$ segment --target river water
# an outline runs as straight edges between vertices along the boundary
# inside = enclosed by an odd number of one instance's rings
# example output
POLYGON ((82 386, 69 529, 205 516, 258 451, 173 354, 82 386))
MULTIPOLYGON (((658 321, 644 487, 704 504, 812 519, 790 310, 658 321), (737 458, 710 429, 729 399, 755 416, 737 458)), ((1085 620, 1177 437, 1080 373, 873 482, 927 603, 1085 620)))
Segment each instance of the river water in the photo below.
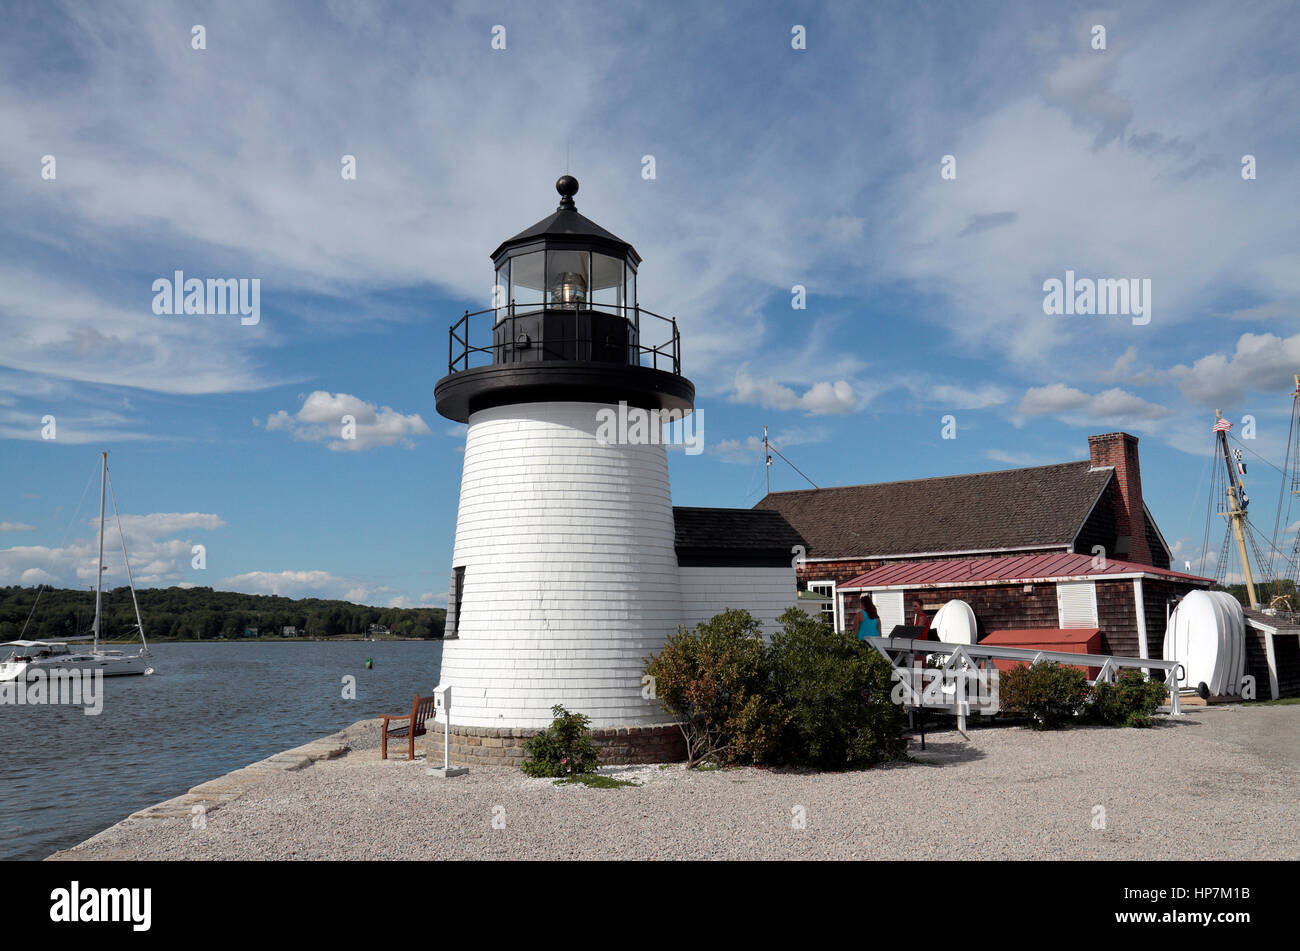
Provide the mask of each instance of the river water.
POLYGON ((87 717, 81 707, 0 705, 0 859, 40 859, 85 839, 146 806, 180 795, 199 783, 381 713, 408 714, 414 693, 428 694, 439 681, 442 642, 353 642, 181 643, 152 645, 153 676, 105 679, 101 714, 87 717), (355 676, 355 699, 343 699, 344 676, 355 676), (365 669, 366 657, 373 658, 373 669, 365 669))

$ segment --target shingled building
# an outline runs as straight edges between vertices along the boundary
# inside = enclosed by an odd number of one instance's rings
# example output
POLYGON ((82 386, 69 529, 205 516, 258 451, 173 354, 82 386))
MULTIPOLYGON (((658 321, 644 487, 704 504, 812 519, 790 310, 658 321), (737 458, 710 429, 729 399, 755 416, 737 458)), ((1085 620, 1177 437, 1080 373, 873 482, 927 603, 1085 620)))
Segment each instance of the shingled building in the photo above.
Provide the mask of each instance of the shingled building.
POLYGON ((1053 465, 889 483, 770 493, 755 508, 780 512, 808 545, 797 571, 800 588, 831 596, 827 617, 842 628, 860 591, 872 591, 886 633, 904 620, 905 606, 917 596, 931 613, 949 599, 964 599, 974 609, 982 638, 991 630, 1098 628, 1107 652, 1144 657, 1159 657, 1168 606, 1190 590, 1211 585, 1210 580, 1170 570, 1171 550, 1143 501, 1137 439, 1125 432, 1089 437, 1090 459, 1053 465))

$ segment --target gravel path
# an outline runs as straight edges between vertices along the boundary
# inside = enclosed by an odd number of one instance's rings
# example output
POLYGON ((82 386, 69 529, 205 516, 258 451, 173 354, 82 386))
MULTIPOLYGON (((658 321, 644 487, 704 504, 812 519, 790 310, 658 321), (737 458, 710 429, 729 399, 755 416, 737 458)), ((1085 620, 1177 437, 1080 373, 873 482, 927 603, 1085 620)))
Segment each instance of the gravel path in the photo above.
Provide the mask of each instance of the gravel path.
POLYGON ((102 859, 1028 859, 1300 859, 1300 706, 1201 708, 1149 730, 1084 728, 1041 734, 1011 726, 930 735, 925 753, 913 746, 914 761, 856 773, 779 772, 749 769, 686 773, 681 767, 618 767, 605 771, 642 783, 637 788, 601 789, 554 785, 506 767, 476 767, 465 777, 443 780, 426 775, 424 759, 382 761, 368 741, 374 722, 343 731, 351 753, 295 772, 273 773, 209 815, 205 829, 194 829, 186 818, 129 819, 55 858, 102 859), (1093 829, 1097 805, 1105 809, 1105 829, 1093 829))

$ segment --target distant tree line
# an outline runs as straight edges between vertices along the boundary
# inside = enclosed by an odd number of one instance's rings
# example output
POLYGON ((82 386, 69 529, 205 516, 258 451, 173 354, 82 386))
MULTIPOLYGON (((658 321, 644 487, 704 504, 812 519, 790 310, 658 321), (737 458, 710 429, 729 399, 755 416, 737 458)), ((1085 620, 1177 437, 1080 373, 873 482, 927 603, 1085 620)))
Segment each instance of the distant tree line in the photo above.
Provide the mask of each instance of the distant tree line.
MULTIPOLYGON (((302 599, 221 591, 204 587, 188 588, 172 587, 137 590, 146 638, 202 640, 242 637, 247 629, 257 628, 259 637, 279 637, 285 627, 297 628, 297 636, 317 637, 364 636, 374 624, 386 627, 394 637, 442 638, 446 611, 441 608, 386 608, 363 606, 340 600, 302 599)), ((23 637, 37 640, 56 640, 90 633, 94 615, 94 593, 85 590, 12 586, 0 587, 0 640, 17 640, 30 614, 31 620, 23 637), (39 592, 39 604, 32 615, 39 592)), ((135 638, 135 618, 128 586, 103 594, 103 638, 135 638)))
MULTIPOLYGON (((1262 606, 1267 607, 1276 598, 1284 598, 1287 600, 1278 604, 1279 608, 1286 611, 1300 611, 1300 597, 1297 597, 1294 579, 1282 578, 1278 579, 1255 581, 1256 594, 1262 606)), ((1212 586, 1216 590, 1227 591, 1245 607, 1249 607, 1249 599, 1245 584, 1218 585, 1212 586)))

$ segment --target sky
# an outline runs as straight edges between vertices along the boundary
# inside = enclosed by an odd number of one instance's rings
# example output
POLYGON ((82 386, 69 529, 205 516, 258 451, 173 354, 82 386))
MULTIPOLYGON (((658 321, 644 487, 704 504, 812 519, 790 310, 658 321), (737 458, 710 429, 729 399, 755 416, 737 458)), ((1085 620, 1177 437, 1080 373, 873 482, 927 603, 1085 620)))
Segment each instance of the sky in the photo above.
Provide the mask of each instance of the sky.
MULTIPOLYGON (((704 452, 669 452, 675 504, 750 507, 764 495, 763 425, 782 454, 819 486, 897 480, 1086 459, 1088 434, 1123 430, 1139 436, 1145 498, 1181 564, 1212 575, 1222 527, 1202 552, 1214 413, 1256 420, 1247 458, 1283 463, 1300 356, 1300 8, 1290 3, 818 3, 805 5, 657 3, 63 3, 0 0, 0 584, 93 585, 99 451, 106 449, 135 578, 142 587, 178 584, 399 606, 445 605, 466 428, 436 414, 433 387, 446 372, 447 328, 465 311, 489 306, 495 246, 555 210, 554 179, 568 171, 580 180, 577 209, 638 249, 640 304, 680 321, 684 371, 696 385, 704 452), (155 314, 155 280, 185 277, 259 280, 259 317, 155 314), (1150 288, 1145 315, 1045 314, 1047 282, 1068 275, 1150 288), (340 439, 341 415, 356 417, 356 439, 340 439)), ((1281 474, 1259 461, 1246 476, 1257 525, 1272 531, 1281 474)), ((773 491, 809 485, 779 458, 769 472, 773 491)), ((106 584, 124 583, 120 560, 107 559, 106 584)))

